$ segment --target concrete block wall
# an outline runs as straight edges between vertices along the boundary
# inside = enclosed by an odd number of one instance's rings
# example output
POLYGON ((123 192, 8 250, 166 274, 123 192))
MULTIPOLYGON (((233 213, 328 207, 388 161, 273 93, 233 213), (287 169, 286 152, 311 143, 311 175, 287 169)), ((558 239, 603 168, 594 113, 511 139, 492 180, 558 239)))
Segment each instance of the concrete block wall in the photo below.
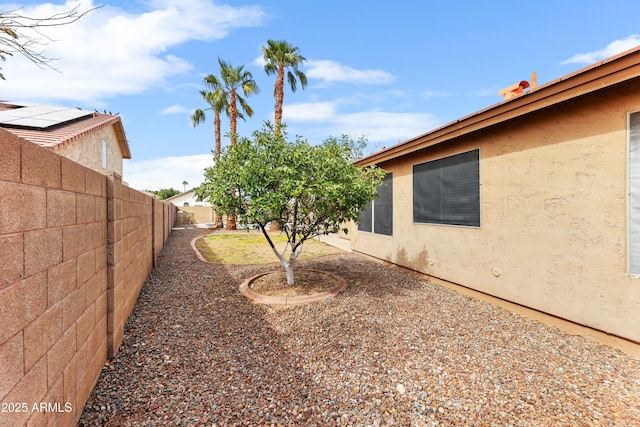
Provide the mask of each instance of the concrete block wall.
POLYGON ((108 226, 108 240, 110 244, 108 258, 108 268, 110 273, 108 277, 108 312, 114 314, 108 318, 107 330, 108 343, 107 348, 109 357, 114 355, 122 340, 126 321, 132 311, 142 286, 153 265, 152 228, 153 213, 152 209, 153 199, 140 192, 131 189, 122 183, 122 179, 117 176, 110 176, 108 180, 109 193, 113 192, 114 197, 109 199, 108 204, 109 219, 108 226))
MULTIPOLYGON (((152 246, 154 230, 153 199, 124 185, 118 176, 107 177, 0 129, 0 234, 0 406, 0 426, 43 425, 75 425, 106 360, 115 353, 122 339, 125 323, 134 306, 142 285, 151 269, 156 248, 152 246)), ((163 232, 160 242, 166 241, 173 219, 172 209, 162 206, 162 221, 172 221, 160 227, 163 232)))
POLYGON ((153 226, 154 230, 153 235, 153 245, 154 251, 153 256, 154 266, 161 251, 172 229, 175 220, 176 212, 176 208, 170 203, 162 202, 158 200, 154 200, 153 207, 153 226))
MULTIPOLYGON (((177 213, 177 209, 173 204, 169 203, 156 201, 162 207, 163 213, 162 223, 163 229, 163 237, 162 246, 164 246, 174 226, 177 213)), ((161 247, 159 247, 156 253, 156 259, 158 255, 159 257, 161 247)), ((154 234, 155 237, 156 235, 159 239, 160 232, 154 234)))

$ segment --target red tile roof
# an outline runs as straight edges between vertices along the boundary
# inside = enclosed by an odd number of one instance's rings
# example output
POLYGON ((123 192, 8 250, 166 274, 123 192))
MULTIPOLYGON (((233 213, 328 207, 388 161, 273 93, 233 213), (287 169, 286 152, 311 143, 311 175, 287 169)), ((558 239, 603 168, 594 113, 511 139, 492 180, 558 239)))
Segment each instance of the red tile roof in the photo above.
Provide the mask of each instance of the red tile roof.
MULTIPOLYGON (((131 155, 120 116, 115 115, 96 113, 88 117, 78 119, 48 128, 41 129, 31 128, 19 128, 0 124, 1 127, 15 135, 46 148, 53 150, 57 148, 65 145, 83 136, 109 126, 113 126, 116 134, 123 158, 130 159, 131 155)), ((0 102, 0 111, 14 109, 10 102, 0 102)))

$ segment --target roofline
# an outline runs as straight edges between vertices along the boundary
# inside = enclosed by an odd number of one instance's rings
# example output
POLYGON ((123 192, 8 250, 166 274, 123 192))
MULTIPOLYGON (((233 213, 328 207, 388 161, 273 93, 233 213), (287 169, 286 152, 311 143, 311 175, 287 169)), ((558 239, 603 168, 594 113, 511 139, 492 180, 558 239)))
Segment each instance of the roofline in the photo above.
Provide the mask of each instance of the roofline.
MULTIPOLYGON (((77 133, 66 139, 56 146, 60 147, 70 143, 76 139, 100 129, 113 125, 115 134, 124 159, 131 159, 131 155, 130 150, 120 115, 114 115, 108 120, 100 124, 77 133)), ((55 149, 55 147, 47 147, 51 149, 55 149)))
POLYGON ((173 196, 169 197, 163 200, 168 201, 172 200, 170 199, 178 198, 178 197, 186 194, 190 192, 194 192, 195 194, 195 190, 193 187, 192 189, 184 191, 173 196))
POLYGON ((353 163, 359 166, 365 166, 377 164, 408 154, 417 150, 448 141, 531 113, 632 79, 640 77, 640 46, 594 64, 535 88, 519 96, 503 101, 444 125, 433 130, 361 159, 353 163))
POLYGON ((122 121, 120 115, 113 116, 118 120, 115 120, 113 124, 115 133, 121 148, 123 157, 125 159, 131 159, 131 154, 130 149, 125 133, 122 121))
MULTIPOLYGON (((96 112, 87 112, 87 115, 64 121, 43 129, 36 128, 28 126, 18 126, 10 124, 3 124, 1 127, 12 133, 11 129, 15 129, 16 132, 35 132, 41 135, 47 135, 47 131, 52 130, 52 131, 63 129, 72 125, 83 124, 84 120, 101 116, 101 122, 84 126, 72 132, 68 132, 64 135, 60 135, 62 139, 58 139, 53 142, 43 142, 38 138, 34 138, 21 134, 20 136, 45 148, 53 151, 68 144, 75 140, 91 133, 109 126, 113 126, 113 130, 115 134, 118 145, 124 159, 131 159, 131 154, 121 118, 118 114, 114 115, 110 114, 104 114, 96 112)), ((15 107, 28 106, 31 104, 40 105, 36 103, 31 103, 4 101, 0 101, 0 103, 15 107)))

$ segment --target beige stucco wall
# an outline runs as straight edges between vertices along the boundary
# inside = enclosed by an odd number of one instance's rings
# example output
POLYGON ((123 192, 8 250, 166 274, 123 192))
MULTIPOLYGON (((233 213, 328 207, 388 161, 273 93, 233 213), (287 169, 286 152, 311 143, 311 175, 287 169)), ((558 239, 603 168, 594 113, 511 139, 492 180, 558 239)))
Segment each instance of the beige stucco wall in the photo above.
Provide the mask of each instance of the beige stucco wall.
POLYGON ((640 279, 627 277, 627 113, 640 110, 640 85, 636 84, 613 90, 606 95, 590 95, 569 104, 553 107, 458 140, 443 144, 379 165, 393 173, 393 237, 353 231, 349 233, 353 249, 471 288, 625 338, 640 342, 640 279), (480 148, 481 228, 417 224, 413 224, 412 203, 412 165, 477 148, 480 148))
POLYGON ((121 176, 123 171, 123 159, 113 126, 108 126, 86 135, 83 135, 66 144, 58 147, 55 151, 58 154, 99 172, 103 173, 114 172, 121 176), (107 141, 107 165, 106 169, 102 167, 102 141, 107 141))
POLYGON ((215 219, 215 213, 213 207, 197 206, 178 206, 177 208, 176 220, 176 224, 184 225, 185 224, 202 224, 213 223, 215 219))

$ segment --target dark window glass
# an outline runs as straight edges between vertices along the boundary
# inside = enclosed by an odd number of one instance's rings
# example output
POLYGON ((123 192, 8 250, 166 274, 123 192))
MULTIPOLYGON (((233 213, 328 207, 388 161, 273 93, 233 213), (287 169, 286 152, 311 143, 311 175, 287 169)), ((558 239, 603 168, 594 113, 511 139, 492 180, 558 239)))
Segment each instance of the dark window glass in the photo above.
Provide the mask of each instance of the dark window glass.
POLYGON ((371 232, 372 230, 372 216, 373 210, 371 201, 364 210, 360 214, 359 222, 358 226, 358 230, 362 231, 371 232))
POLYGON ((388 173, 385 177, 382 185, 378 187, 378 197, 363 210, 360 214, 358 229, 360 231, 373 232, 379 234, 392 235, 393 227, 393 197, 392 174, 388 173))
POLYGON ((388 173, 385 177, 382 186, 378 187, 378 198, 374 200, 373 219, 374 219, 373 230, 375 233, 387 235, 392 235, 393 229, 393 197, 392 174, 388 173))
POLYGON ((480 222, 479 149, 413 166, 413 215, 415 223, 426 223, 471 226, 480 227, 480 222))

